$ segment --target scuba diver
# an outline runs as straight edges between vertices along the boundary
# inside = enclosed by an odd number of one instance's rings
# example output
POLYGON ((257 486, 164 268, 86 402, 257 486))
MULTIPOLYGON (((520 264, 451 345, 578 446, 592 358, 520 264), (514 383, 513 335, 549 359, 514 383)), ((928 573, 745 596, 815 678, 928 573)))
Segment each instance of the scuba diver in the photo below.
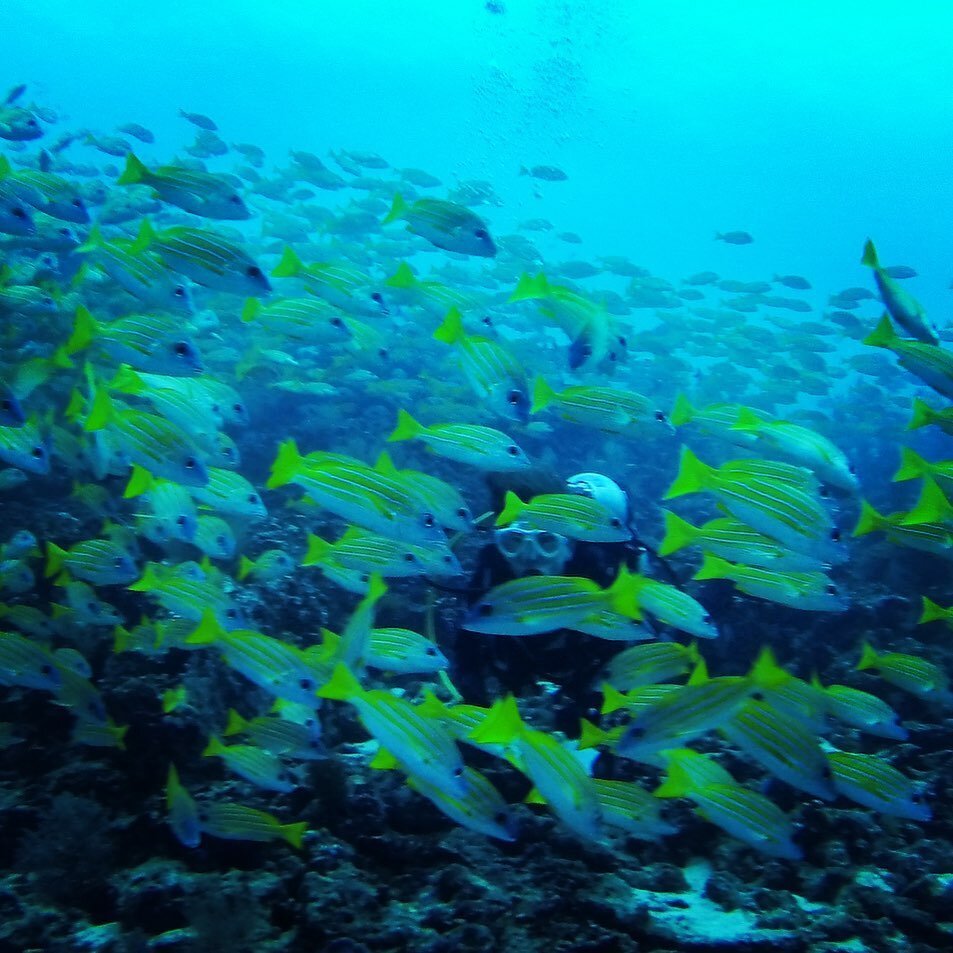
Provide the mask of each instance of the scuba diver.
MULTIPOLYGON (((595 699, 599 675, 609 660, 629 643, 604 640, 567 630, 536 636, 490 635, 457 630, 452 645, 454 682, 469 703, 488 704, 505 692, 523 694, 535 684, 551 687, 556 727, 569 733, 577 731, 579 717, 588 714, 589 702, 595 699)), ((551 531, 534 528, 521 519, 493 531, 491 541, 481 549, 466 592, 471 605, 492 588, 510 580, 530 575, 555 575, 587 577, 604 589, 613 583, 623 563, 631 572, 653 575, 657 572, 675 578, 668 565, 638 536, 628 495, 616 482, 603 474, 586 472, 573 475, 554 491, 587 496, 602 504, 631 534, 627 541, 610 543, 577 542, 551 531)), ((492 487, 501 498, 503 488, 492 487)))

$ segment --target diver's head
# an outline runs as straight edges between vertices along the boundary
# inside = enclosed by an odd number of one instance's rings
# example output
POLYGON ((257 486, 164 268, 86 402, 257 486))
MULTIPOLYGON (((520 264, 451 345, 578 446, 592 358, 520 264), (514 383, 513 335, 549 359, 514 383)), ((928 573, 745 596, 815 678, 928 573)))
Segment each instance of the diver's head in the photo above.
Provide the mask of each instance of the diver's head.
POLYGON ((499 552, 503 555, 516 575, 521 576, 531 573, 546 575, 559 575, 572 555, 572 543, 565 537, 550 531, 531 528, 525 521, 517 521, 506 527, 496 529, 494 533, 494 542, 499 552))
POLYGON ((590 472, 576 474, 566 480, 567 492, 586 496, 595 500, 603 506, 625 526, 634 532, 628 495, 616 482, 602 474, 590 472))

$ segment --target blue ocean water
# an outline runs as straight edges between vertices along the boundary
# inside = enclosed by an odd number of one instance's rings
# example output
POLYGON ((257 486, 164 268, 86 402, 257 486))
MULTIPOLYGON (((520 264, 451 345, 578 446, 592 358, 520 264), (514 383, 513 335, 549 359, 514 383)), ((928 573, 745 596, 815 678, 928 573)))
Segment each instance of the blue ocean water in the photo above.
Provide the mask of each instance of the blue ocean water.
POLYGON ((358 0, 345 4, 291 0, 266 7, 246 0, 217 5, 172 0, 134 13, 119 0, 94 0, 81 4, 8 0, 0 11, 2 35, 18 38, 3 57, 8 81, 27 81, 76 121, 105 128, 134 119, 154 129, 167 144, 185 136, 175 114, 178 107, 213 113, 230 137, 279 153, 291 147, 322 153, 332 147, 378 150, 397 166, 418 166, 441 176, 490 179, 508 202, 492 223, 503 229, 517 218, 542 213, 586 238, 585 252, 627 255, 664 276, 729 267, 738 278, 755 279, 778 270, 812 275, 820 288, 861 283, 857 236, 875 235, 890 261, 914 264, 922 276, 916 291, 935 314, 949 308, 951 238, 946 224, 951 198, 950 155, 953 150, 951 12, 942 1, 899 6, 882 0, 767 4, 751 0, 651 3, 510 0, 495 14, 480 2, 358 0), (535 198, 530 183, 514 177, 520 164, 553 163, 566 169, 570 181, 535 198), (711 243, 713 232, 745 228, 758 240, 743 253, 711 243))
POLYGON ((947 355, 953 276, 953 11, 947 3, 561 0, 381 0, 131 4, 8 0, 0 4, 0 92, 26 84, 16 103, 43 111, 44 137, 23 146, 0 135, 0 152, 16 171, 50 167, 86 190, 93 222, 104 218, 105 199, 132 196, 133 213, 104 230, 192 289, 196 313, 171 317, 135 298, 101 260, 80 271, 72 247, 47 256, 1 231, 0 382, 23 406, 0 429, 0 787, 0 952, 88 950, 572 951, 675 949, 949 951, 953 843, 950 696, 951 423, 905 432, 914 398, 948 410, 953 370, 923 374, 864 343, 884 308, 873 295, 845 317, 828 299, 846 288, 875 288, 860 253, 871 237, 883 263, 915 268, 903 284, 939 328, 938 357, 947 355), (292 449, 347 454, 371 464, 381 452, 450 486, 484 529, 438 491, 444 523, 388 485, 387 508, 325 498, 311 470, 275 474, 292 449), (171 161, 214 172, 249 202, 245 221, 190 215, 173 188, 153 208, 144 187, 116 184, 127 158, 85 142, 133 121, 154 132, 155 144, 129 140, 149 168, 171 161), (443 183, 417 194, 440 198, 479 181, 493 195, 462 220, 498 243, 487 259, 429 239, 412 215, 380 225, 407 168, 425 170, 443 183), (515 555, 487 527, 512 499, 566 490, 576 470, 612 475, 602 538, 572 537, 564 511, 519 521, 515 555), (147 213, 155 228, 207 227, 240 245, 243 284, 225 287, 137 230, 147 213), (448 309, 386 280, 403 261, 463 297, 465 333, 492 339, 475 373, 453 335, 431 340, 448 309), (676 517, 696 525, 730 515, 763 534, 717 551, 735 567, 700 558, 718 539, 666 551, 676 517), (422 449, 411 424, 394 433, 399 409, 432 423, 480 424, 503 430, 501 443, 422 449), (360 187, 315 188, 301 150, 351 180, 331 151, 379 154, 360 187), (330 257, 356 269, 358 289, 344 305, 334 282, 281 276, 290 246, 308 266, 330 257), (178 376, 169 353, 113 342, 131 312, 151 343, 194 346, 204 373, 178 376), (714 717, 677 724, 652 692, 712 686, 714 717), (811 304, 799 313, 686 279, 706 270, 811 304), (551 574, 579 583, 567 615, 549 587, 527 610, 505 585, 551 574), (740 492, 689 479, 689 448, 712 466, 744 457, 740 492), (229 152, 186 160, 196 129, 179 110, 212 116, 229 152), (380 532, 370 550, 319 571, 323 538, 347 539, 380 532), (670 668, 619 675, 623 649, 661 646, 670 668), (589 403, 541 407, 539 375, 555 387, 605 388, 589 403), (116 420, 142 411, 173 425, 142 448, 116 420), (366 640, 375 623, 423 633, 394 655, 366 640), (152 462, 170 497, 127 490, 128 467, 152 462), (317 303, 309 329, 268 315, 285 297, 317 303), (42 434, 47 472, 16 456, 21 425, 42 434), (735 401, 811 429, 774 436, 735 401), (564 287, 512 302, 518 283, 541 271, 564 287), (510 439, 543 472, 536 484, 509 470, 510 439), (162 524, 160 504, 204 526, 185 540, 162 524), (741 707, 776 718, 782 742, 739 722, 741 707), (904 446, 928 458, 909 482, 892 483, 904 446), (713 413, 669 427, 684 393, 713 413), (637 304, 641 280, 662 282, 664 306, 637 304), (645 270, 634 283, 603 265, 617 255, 645 270), (281 212, 308 226, 306 239, 281 237, 281 212), (219 453, 232 442, 243 458, 233 483, 219 453), (249 170, 235 142, 263 149, 262 171, 249 170), (381 565, 390 591, 367 598, 371 567, 381 565), (349 326, 347 342, 320 324, 330 309, 349 326), (615 294, 609 342, 598 337, 609 291, 615 294), (847 692, 818 701, 811 674, 847 692), (566 180, 521 174, 522 167, 555 166, 566 180), (420 716, 425 740, 391 729, 420 716), (810 290, 785 289, 776 275, 806 276, 810 290), (595 262, 597 275, 573 282, 570 266, 595 262), (65 132, 79 135, 51 157, 40 152, 65 132), (898 657, 859 660, 864 642, 898 657), (224 493, 195 476, 215 465, 224 493), (750 232, 750 245, 715 240, 730 231, 750 232), (597 800, 591 775, 617 790, 597 800), (341 226, 362 201, 363 226, 341 226), (198 380, 181 405, 168 395, 198 380), (523 806, 533 787, 549 806, 523 806), (510 692, 526 725, 513 728, 510 692), (405 570, 430 558, 432 574, 405 570))

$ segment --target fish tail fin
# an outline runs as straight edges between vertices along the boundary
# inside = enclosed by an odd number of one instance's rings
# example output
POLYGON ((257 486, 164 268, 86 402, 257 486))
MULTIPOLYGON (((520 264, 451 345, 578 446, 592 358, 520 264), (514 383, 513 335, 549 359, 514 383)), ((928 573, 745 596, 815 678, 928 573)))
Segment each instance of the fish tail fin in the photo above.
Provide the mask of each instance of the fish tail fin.
POLYGON ((694 543, 700 533, 699 529, 669 510, 663 510, 664 518, 665 534, 659 546, 658 555, 664 557, 680 550, 694 543))
POLYGON ((496 520, 495 525, 500 526, 506 526, 518 519, 520 514, 526 508, 526 504, 512 491, 506 491, 504 505, 502 510, 496 520))
POLYGON ((397 424, 393 432, 387 438, 387 442, 395 442, 415 439, 425 428, 417 421, 405 410, 402 409, 398 411, 398 419, 397 424))
POLYGON ((860 263, 865 266, 875 269, 879 268, 878 256, 873 241, 868 238, 865 243, 860 263))
POLYGON ((296 849, 301 849, 304 835, 307 833, 307 821, 279 825, 279 830, 283 839, 296 849))
POLYGON ((94 392, 90 408, 83 425, 85 431, 89 432, 103 429, 113 417, 114 411, 113 403, 106 390, 98 387, 94 392))
POLYGON ((187 645, 212 645, 216 643, 227 634, 219 622, 213 610, 207 607, 203 612, 199 625, 184 639, 187 645))
POLYGON ((885 312, 882 316, 875 329, 863 339, 861 343, 865 345, 883 348, 891 348, 900 338, 896 333, 890 321, 888 314, 885 312))
POLYGON ((148 217, 144 217, 141 222, 137 236, 131 247, 131 251, 138 254, 147 249, 152 244, 156 237, 156 233, 151 221, 148 217))
POLYGON ((548 383, 542 376, 537 376, 534 381, 532 395, 532 402, 530 410, 530 414, 536 414, 550 405, 558 398, 558 394, 548 383))
POLYGON ((271 273, 271 277, 295 277, 303 272, 304 266, 300 259, 294 250, 290 245, 286 245, 278 263, 271 273))
POLYGON ((47 561, 45 571, 45 578, 51 578, 60 572, 63 568, 67 556, 67 552, 56 544, 52 542, 47 542, 47 561))
POLYGON ((75 252, 81 254, 93 251, 105 245, 105 241, 100 228, 99 223, 94 223, 89 233, 85 239, 80 245, 76 247, 75 252))
POLYGON ((304 459, 301 455, 294 439, 288 439, 280 444, 266 484, 267 489, 274 489, 288 484, 299 471, 304 459))
POLYGON ((122 496, 123 499, 129 499, 136 498, 155 486, 155 479, 149 471, 135 463, 132 467, 130 477, 122 496))
POLYGON ((609 733, 589 720, 582 718, 580 721, 580 736, 577 742, 577 747, 580 751, 594 748, 608 743, 610 739, 609 733))
POLYGON ((390 210, 382 221, 383 226, 404 217, 408 208, 408 205, 399 192, 395 192, 390 210))
POLYGON ((412 269, 406 262, 402 262, 398 267, 394 274, 385 280, 385 286, 401 289, 407 289, 412 288, 420 283, 416 277, 412 269))
POLYGON ((682 426, 690 422, 693 418, 695 414, 695 409, 687 398, 683 393, 679 393, 676 397, 674 405, 670 416, 670 420, 674 427, 682 426))
POLYGON ((759 688, 774 688, 791 680, 792 676, 778 664, 773 652, 769 647, 765 646, 761 650, 748 675, 751 683, 759 688))
POLYGON ((447 344, 455 344, 466 338, 461 312, 455 307, 450 307, 443 321, 434 333, 432 338, 447 344))
POLYGON ((67 355, 71 355, 88 348, 94 339, 97 331, 97 326, 95 320, 89 310, 81 305, 77 307, 72 333, 65 345, 67 355))
POLYGON ((922 600, 922 613, 916 624, 923 624, 928 622, 941 620, 946 621, 951 618, 950 610, 939 605, 923 595, 922 600))
POLYGON ((338 662, 334 669, 331 678, 317 690, 318 697, 341 701, 347 701, 355 697, 360 697, 364 691, 358 680, 344 662, 338 662))
POLYGON ((604 683, 601 688, 603 695, 603 701, 600 710, 600 714, 605 715, 613 713, 626 707, 627 701, 626 696, 621 692, 608 683, 604 683))
POLYGON ((246 730, 250 722, 233 708, 228 708, 228 718, 226 726, 223 733, 224 738, 240 734, 246 730))
POLYGON ((711 473, 715 472, 713 468, 703 463, 687 446, 683 446, 676 478, 662 499, 666 500, 701 491, 705 488, 711 473))
POLYGON ((923 486, 919 497, 913 509, 907 513, 900 523, 904 526, 913 526, 934 523, 948 522, 953 516, 953 507, 940 487, 928 474, 923 477, 923 486))
POLYGON ((878 653, 868 641, 863 641, 861 649, 861 655, 860 659, 855 667, 856 670, 861 671, 879 667, 880 657, 878 653))
POLYGON ((690 773, 685 767, 684 762, 687 757, 684 753, 685 749, 676 749, 665 752, 666 764, 665 780, 652 792, 655 797, 664 799, 671 798, 683 798, 690 794, 694 789, 690 773))
POLYGON ((240 313, 240 320, 245 323, 250 323, 260 314, 262 307, 260 300, 255 297, 248 297, 245 302, 240 313))
POLYGON ((732 567, 731 563, 710 553, 704 552, 701 566, 693 576, 692 579, 698 581, 714 579, 723 579, 730 578, 732 567))
POLYGON ((242 583, 254 570, 255 566, 254 562, 245 555, 240 556, 239 568, 237 575, 237 580, 242 583))
POLYGON ((540 272, 533 277, 524 271, 518 281, 517 286, 508 299, 508 303, 512 303, 525 300, 533 300, 548 297, 552 291, 544 273, 540 272))
POLYGON ((886 527, 888 524, 887 518, 880 514, 867 500, 861 499, 861 512, 857 523, 852 533, 852 536, 859 537, 886 527))
POLYGON ((643 617, 638 602, 638 594, 644 578, 630 572, 624 562, 620 567, 617 577, 605 592, 609 604, 613 610, 635 621, 641 621, 643 617))
POLYGON ((307 539, 307 550, 301 564, 304 567, 319 565, 327 561, 329 555, 333 547, 331 543, 316 535, 309 533, 307 539))
POLYGON ((467 739, 478 744, 507 744, 518 738, 524 728, 515 697, 510 694, 496 701, 482 721, 467 735, 467 739))
POLYGON ((119 654, 128 650, 131 640, 131 632, 122 625, 118 625, 114 628, 113 635, 113 654, 119 654))
POLYGON ((916 430, 933 423, 936 417, 936 411, 922 399, 915 397, 913 402, 911 419, 906 428, 908 430, 916 430))
POLYGON ((892 482, 901 482, 922 477, 929 474, 929 464, 924 458, 908 447, 902 447, 901 452, 901 465, 892 478, 892 482))
POLYGON ((227 748, 217 736, 211 736, 207 745, 201 753, 202 757, 210 757, 219 756, 227 752, 227 748))
POLYGON ((147 167, 138 158, 133 152, 127 154, 125 168, 117 181, 117 185, 139 184, 145 181, 149 174, 147 167))

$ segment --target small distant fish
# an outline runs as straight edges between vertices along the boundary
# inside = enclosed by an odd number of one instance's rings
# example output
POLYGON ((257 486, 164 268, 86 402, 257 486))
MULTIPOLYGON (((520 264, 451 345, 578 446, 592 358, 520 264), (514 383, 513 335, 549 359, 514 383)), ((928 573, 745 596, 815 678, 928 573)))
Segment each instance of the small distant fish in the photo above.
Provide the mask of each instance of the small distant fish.
POLYGON ((774 275, 774 282, 782 284, 787 287, 796 290, 808 290, 812 287, 809 281, 804 277, 797 275, 774 275))
POLYGON ((132 136, 142 142, 150 144, 155 143, 155 136, 149 129, 137 123, 127 123, 118 127, 118 131, 132 136))
POLYGON ((127 140, 120 136, 99 136, 87 131, 84 143, 106 154, 116 157, 123 157, 131 151, 131 145, 127 140))
POLYGON ((530 167, 520 165, 519 176, 530 176, 537 179, 548 181, 564 181, 568 179, 567 174, 561 169, 555 166, 547 165, 539 165, 530 167))
POLYGON ((904 265, 897 265, 887 267, 882 269, 883 273, 889 277, 898 280, 903 280, 918 277, 918 273, 914 268, 904 265))
POLYGON ((704 271, 693 275, 683 280, 687 284, 696 286, 701 285, 715 284, 719 279, 719 275, 712 271, 704 271))
POLYGON ((744 245, 752 243, 754 240, 749 232, 737 230, 739 231, 731 231, 724 233, 716 232, 715 237, 716 241, 720 240, 732 245, 744 245))
POLYGON ((0 139, 15 142, 25 142, 40 138, 43 134, 43 130, 33 112, 8 103, 0 107, 0 139))
POLYGON ((217 125, 212 119, 205 115, 198 113, 185 111, 180 108, 178 115, 199 128, 203 130, 214 132, 218 129, 217 125))

